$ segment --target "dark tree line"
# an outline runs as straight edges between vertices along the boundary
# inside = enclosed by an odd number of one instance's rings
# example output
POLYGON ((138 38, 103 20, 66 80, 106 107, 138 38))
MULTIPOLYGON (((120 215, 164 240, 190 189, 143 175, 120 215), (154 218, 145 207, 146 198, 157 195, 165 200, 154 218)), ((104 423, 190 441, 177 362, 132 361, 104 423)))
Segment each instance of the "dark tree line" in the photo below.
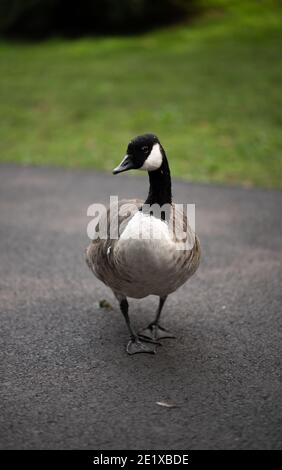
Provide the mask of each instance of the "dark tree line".
POLYGON ((25 37, 46 37, 53 35, 78 36, 86 34, 130 34, 141 31, 145 31, 158 26, 175 22, 194 14, 196 10, 196 0, 69 0, 0 0, 0 31, 2 35, 25 37))

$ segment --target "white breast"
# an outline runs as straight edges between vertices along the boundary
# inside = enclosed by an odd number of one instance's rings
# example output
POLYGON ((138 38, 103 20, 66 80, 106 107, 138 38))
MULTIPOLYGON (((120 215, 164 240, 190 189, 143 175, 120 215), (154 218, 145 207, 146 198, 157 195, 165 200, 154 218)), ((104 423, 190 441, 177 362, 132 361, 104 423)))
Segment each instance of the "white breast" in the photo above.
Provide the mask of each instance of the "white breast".
POLYGON ((168 227, 167 223, 155 217, 145 214, 138 210, 129 222, 120 237, 121 240, 126 240, 130 239, 137 240, 152 240, 150 241, 159 240, 170 240, 170 236, 168 227))
POLYGON ((167 223, 152 216, 146 215, 138 211, 130 221, 121 236, 115 247, 115 259, 120 261, 120 269, 123 276, 130 281, 124 285, 124 293, 131 297, 144 297, 151 294, 160 295, 174 290, 175 279, 177 278, 177 265, 175 244, 170 235, 167 223))

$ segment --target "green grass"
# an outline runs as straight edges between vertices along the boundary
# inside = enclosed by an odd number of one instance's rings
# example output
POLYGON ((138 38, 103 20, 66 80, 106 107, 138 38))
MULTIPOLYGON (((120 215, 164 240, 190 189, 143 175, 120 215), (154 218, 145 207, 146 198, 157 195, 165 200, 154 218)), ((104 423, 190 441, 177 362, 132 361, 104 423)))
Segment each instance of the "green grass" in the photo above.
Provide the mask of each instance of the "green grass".
POLYGON ((208 181, 282 188, 282 147, 281 143, 282 105, 281 79, 282 75, 282 11, 277 2, 265 0, 233 1, 205 0, 209 7, 203 15, 190 24, 164 29, 138 37, 83 39, 73 41, 53 40, 37 44, 0 42, 0 160, 25 164, 54 165, 74 167, 91 167, 110 170, 119 163, 129 139, 142 132, 154 132, 159 136, 169 156, 173 175, 197 181, 208 181))

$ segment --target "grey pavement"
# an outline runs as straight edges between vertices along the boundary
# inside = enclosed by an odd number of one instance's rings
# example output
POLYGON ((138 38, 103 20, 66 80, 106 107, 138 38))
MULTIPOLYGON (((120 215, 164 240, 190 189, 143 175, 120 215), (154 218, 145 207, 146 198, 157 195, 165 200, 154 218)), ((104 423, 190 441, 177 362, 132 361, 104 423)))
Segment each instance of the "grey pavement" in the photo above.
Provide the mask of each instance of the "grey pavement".
MULTIPOLYGON (((22 168, 11 165, 0 165, 0 315, 1 325, 0 348, 0 448, 16 449, 257 449, 282 448, 282 389, 281 385, 282 305, 282 220, 281 215, 282 193, 278 191, 222 187, 174 181, 175 201, 196 203, 196 224, 203 251, 202 263, 196 275, 168 299, 164 312, 164 322, 177 336, 177 340, 165 340, 155 355, 126 356, 125 349, 128 335, 123 319, 110 291, 91 274, 84 261, 84 249, 87 244, 86 227, 89 220, 86 216, 87 207, 94 202, 107 202, 110 194, 129 197, 146 196, 147 178, 130 175, 113 176, 105 173, 44 168, 22 168), (105 298, 114 306, 112 311, 100 309, 96 303, 105 298), (156 405, 160 401, 169 401, 176 405, 173 409, 156 405)), ((130 300, 130 310, 135 327, 145 326, 154 314, 157 303, 155 296, 140 300, 130 300)))

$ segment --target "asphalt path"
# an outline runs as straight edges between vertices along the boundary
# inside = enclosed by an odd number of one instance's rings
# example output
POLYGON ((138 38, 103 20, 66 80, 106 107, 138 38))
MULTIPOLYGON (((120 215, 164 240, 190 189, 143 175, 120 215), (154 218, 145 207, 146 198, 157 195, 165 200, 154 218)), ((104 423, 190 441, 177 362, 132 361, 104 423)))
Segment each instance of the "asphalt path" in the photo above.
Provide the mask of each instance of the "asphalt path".
MULTIPOLYGON (((174 181, 173 192, 176 201, 196 203, 196 228, 202 244, 202 262, 196 275, 185 285, 169 297, 164 310, 164 324, 176 334, 178 340, 165 340, 155 355, 127 356, 125 351, 128 335, 123 319, 110 291, 91 274, 84 261, 84 249, 88 242, 86 209, 93 202, 108 202, 110 194, 128 197, 145 197, 147 189, 146 178, 126 174, 115 176, 98 172, 0 165, 0 309, 1 325, 0 348, 0 447, 10 449, 239 449, 267 449, 282 448, 282 389, 281 385, 282 327, 282 254, 282 192, 276 191, 223 187, 174 181), (106 299, 113 306, 113 310, 98 308, 101 299, 106 299), (159 406, 157 402, 172 403, 174 407, 159 406)), ((155 296, 140 300, 130 300, 130 312, 136 329, 145 326, 153 317, 157 304, 155 296)))

